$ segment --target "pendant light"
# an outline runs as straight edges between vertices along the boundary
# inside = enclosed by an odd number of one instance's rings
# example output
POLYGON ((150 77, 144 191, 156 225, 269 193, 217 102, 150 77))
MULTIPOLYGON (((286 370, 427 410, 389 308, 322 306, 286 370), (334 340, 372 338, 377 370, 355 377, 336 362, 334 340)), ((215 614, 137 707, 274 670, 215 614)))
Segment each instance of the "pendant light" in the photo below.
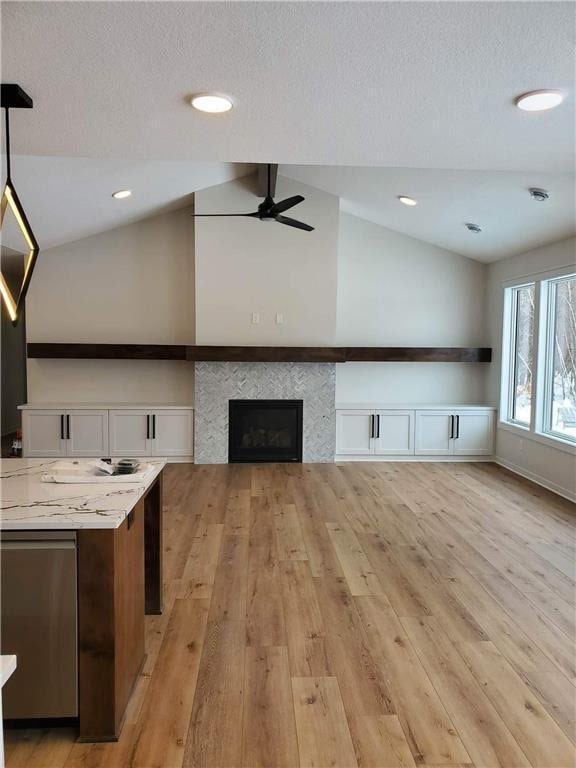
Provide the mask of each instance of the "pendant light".
POLYGON ((17 325, 23 309, 24 301, 38 254, 39 248, 23 207, 16 192, 11 176, 9 109, 14 108, 33 109, 33 100, 17 84, 1 84, 1 106, 5 111, 6 172, 7 176, 0 204, 0 221, 2 258, 0 272, 0 292, 2 301, 13 325, 17 325), (18 257, 20 252, 12 248, 15 242, 6 243, 7 235, 12 236, 16 235, 22 238, 24 247, 21 261, 18 257), (13 232, 8 220, 14 220, 18 231, 13 232))

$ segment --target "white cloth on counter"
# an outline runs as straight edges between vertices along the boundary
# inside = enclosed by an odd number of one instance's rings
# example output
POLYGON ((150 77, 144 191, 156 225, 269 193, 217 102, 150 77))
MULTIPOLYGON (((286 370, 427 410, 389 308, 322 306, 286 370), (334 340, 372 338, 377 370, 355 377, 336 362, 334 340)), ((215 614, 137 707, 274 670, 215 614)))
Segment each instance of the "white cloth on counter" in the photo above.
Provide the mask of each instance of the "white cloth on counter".
POLYGON ((50 467, 51 471, 41 476, 41 482, 54 483, 95 484, 100 483, 138 483, 145 482, 154 471, 154 466, 148 463, 141 464, 138 470, 131 474, 121 474, 115 475, 109 474, 108 464, 106 468, 102 467, 103 462, 97 461, 82 464, 72 461, 55 462, 50 467))

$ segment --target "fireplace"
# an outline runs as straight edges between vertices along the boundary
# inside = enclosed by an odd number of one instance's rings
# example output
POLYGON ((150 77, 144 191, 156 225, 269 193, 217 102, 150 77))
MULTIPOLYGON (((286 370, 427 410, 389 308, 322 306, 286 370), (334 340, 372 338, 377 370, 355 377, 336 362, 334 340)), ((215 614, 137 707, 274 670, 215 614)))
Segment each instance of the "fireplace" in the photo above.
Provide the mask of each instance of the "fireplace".
POLYGON ((302 462, 302 434, 303 400, 271 400, 259 399, 257 400, 229 400, 229 462, 302 462))

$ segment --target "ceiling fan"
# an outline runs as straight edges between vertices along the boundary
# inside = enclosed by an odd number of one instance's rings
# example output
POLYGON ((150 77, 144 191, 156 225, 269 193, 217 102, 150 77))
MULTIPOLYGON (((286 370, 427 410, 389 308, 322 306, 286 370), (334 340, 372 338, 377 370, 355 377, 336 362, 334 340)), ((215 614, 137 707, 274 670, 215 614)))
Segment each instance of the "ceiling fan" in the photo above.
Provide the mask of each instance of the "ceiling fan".
MULTIPOLYGON (((306 231, 313 231, 314 227, 300 221, 281 215, 286 211, 304 201, 304 197, 300 195, 292 196, 275 204, 273 197, 276 177, 277 165, 267 164, 262 170, 264 174, 264 183, 262 192, 264 200, 253 213, 192 214, 196 217, 246 217, 257 218, 264 221, 274 221, 306 231)), ((260 171, 258 176, 262 181, 262 175, 260 171)))

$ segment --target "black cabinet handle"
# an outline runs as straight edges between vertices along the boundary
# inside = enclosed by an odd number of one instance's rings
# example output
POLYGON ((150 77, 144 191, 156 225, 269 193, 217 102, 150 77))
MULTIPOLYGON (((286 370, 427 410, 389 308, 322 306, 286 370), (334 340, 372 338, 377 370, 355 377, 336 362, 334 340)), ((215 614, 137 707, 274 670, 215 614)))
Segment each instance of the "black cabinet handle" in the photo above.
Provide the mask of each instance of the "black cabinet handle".
POLYGON ((61 414, 60 419, 60 438, 61 440, 65 439, 64 424, 64 414, 61 414))
POLYGON ((459 436, 459 433, 460 417, 458 414, 456 417, 456 437, 458 440, 459 436))
POLYGON ((154 413, 152 416, 152 438, 155 439, 156 439, 156 416, 154 413))
POLYGON ((150 415, 147 415, 146 418, 146 439, 149 439, 150 437, 150 415))
POLYGON ((66 435, 66 439, 70 439, 70 416, 68 413, 66 416, 66 430, 67 434, 66 435))
POLYGON ((376 435, 376 439, 380 437, 380 417, 379 413, 376 417, 377 421, 376 435))
POLYGON ((370 438, 374 438, 374 431, 375 433, 374 424, 374 415, 370 415, 370 438))
POLYGON ((453 439, 454 437, 454 417, 452 414, 450 417, 450 439, 453 439))

